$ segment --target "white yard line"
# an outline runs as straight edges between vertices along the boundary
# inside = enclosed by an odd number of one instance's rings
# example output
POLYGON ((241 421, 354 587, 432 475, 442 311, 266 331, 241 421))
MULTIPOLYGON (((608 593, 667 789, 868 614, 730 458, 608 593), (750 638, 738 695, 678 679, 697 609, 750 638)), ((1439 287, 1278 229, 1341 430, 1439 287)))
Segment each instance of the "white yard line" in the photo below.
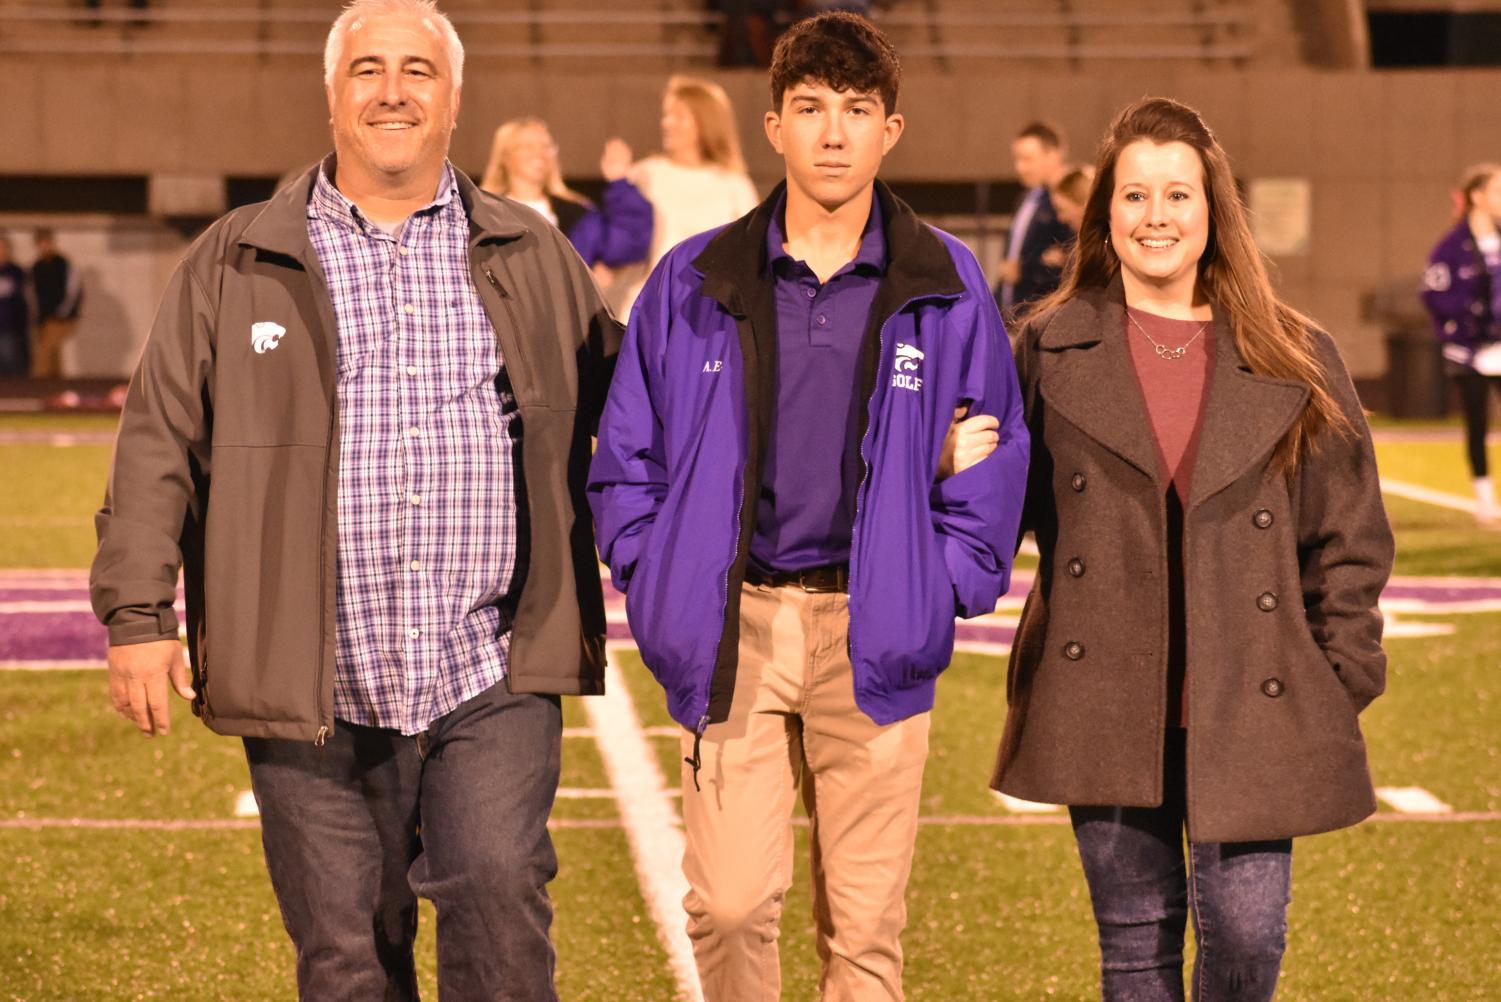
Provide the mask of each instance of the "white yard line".
POLYGON ((1377 787, 1375 792, 1378 798, 1400 813, 1410 815, 1446 815, 1455 813, 1453 808, 1422 787, 1377 787))
POLYGON ((1380 481, 1381 488, 1384 492, 1408 499, 1474 515, 1477 503, 1472 499, 1429 488, 1418 484, 1382 477, 1380 481))
POLYGON ((634 650, 626 644, 607 644, 606 695, 582 700, 594 729, 624 827, 642 891, 679 986, 679 998, 695 1002, 702 1000, 682 902, 689 888, 681 870, 685 844, 679 816, 615 659, 622 650, 634 650))
POLYGON ((992 790, 992 796, 1000 802, 1009 813, 1016 814, 1029 814, 1033 815, 1057 813, 1063 809, 1060 805, 1028 801, 1005 794, 998 791, 992 790))
POLYGON ((32 600, 0 601, 0 615, 9 614, 50 614, 67 613, 71 614, 84 613, 93 614, 93 609, 89 601, 77 599, 60 599, 58 600, 32 600))

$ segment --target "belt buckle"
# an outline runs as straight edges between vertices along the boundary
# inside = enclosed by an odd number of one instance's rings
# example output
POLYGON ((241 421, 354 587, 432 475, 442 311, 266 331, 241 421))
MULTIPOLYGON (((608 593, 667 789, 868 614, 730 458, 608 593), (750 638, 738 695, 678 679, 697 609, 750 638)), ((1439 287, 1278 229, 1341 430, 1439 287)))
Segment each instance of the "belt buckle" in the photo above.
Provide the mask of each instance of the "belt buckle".
POLYGON ((824 567, 801 572, 797 575, 796 584, 806 592, 815 594, 840 593, 844 591, 840 586, 840 574, 838 568, 830 567, 824 567))

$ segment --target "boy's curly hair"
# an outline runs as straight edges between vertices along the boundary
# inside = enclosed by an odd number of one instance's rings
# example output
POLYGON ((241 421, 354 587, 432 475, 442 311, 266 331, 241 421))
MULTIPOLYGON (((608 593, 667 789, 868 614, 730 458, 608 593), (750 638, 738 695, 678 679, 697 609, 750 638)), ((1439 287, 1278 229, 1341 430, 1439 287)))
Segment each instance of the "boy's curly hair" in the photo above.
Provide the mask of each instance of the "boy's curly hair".
POLYGON ((895 113, 901 73, 897 52, 882 32, 866 19, 853 13, 834 11, 810 17, 795 24, 783 34, 776 44, 771 65, 771 96, 773 108, 780 111, 786 90, 804 81, 823 83, 837 91, 880 95, 887 115, 895 113))

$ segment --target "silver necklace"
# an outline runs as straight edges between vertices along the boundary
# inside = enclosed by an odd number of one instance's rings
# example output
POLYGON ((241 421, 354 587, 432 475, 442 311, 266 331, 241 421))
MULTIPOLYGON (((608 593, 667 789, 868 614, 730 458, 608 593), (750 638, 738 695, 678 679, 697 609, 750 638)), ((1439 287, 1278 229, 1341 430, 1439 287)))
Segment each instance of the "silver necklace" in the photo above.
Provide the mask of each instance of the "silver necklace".
POLYGON ((1209 325, 1209 321, 1203 322, 1197 332, 1186 342, 1182 345, 1177 347, 1170 347, 1155 340, 1128 310, 1127 315, 1132 324, 1142 333, 1153 346, 1158 357, 1167 360, 1177 360, 1183 358, 1189 348, 1205 331, 1209 325))

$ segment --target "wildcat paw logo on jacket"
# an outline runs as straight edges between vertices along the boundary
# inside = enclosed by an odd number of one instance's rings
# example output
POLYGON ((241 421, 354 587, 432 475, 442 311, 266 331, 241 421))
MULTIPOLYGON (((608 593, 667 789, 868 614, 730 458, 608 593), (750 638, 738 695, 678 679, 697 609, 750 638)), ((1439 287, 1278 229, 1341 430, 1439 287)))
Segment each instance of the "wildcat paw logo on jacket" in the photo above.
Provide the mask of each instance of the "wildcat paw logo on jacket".
POLYGON ((917 392, 921 389, 922 379, 914 373, 920 371, 922 361, 925 356, 921 350, 912 345, 898 342, 896 346, 896 354, 891 384, 891 387, 917 392))
POLYGON ((257 354, 263 354, 276 348, 286 332, 286 328, 279 324, 272 322, 257 322, 252 324, 251 331, 252 346, 257 354))

